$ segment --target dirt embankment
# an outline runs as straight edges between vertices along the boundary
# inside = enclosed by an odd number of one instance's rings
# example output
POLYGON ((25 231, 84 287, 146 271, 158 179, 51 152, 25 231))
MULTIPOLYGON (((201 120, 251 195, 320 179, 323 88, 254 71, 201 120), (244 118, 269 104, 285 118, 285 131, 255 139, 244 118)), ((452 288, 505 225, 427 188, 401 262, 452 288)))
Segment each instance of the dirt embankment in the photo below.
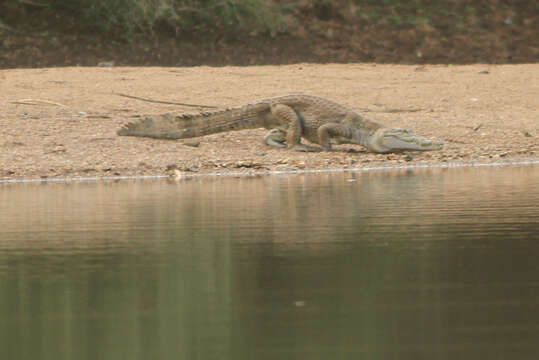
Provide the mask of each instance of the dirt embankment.
MULTIPOLYGON (((440 2, 426 1, 347 1, 335 0, 323 1, 275 0, 285 8, 275 11, 281 14, 282 24, 273 28, 271 37, 261 24, 248 29, 241 26, 254 18, 236 8, 236 15, 230 13, 228 21, 220 14, 212 12, 212 3, 227 3, 211 1, 191 5, 199 8, 200 13, 215 17, 214 22, 198 18, 202 23, 181 24, 180 18, 187 13, 180 11, 179 18, 165 16, 152 25, 135 9, 128 6, 129 1, 119 2, 110 1, 111 5, 107 10, 104 0, 93 6, 91 1, 7 1, 0 10, 0 68, 71 66, 95 66, 102 62, 113 62, 118 66, 188 66, 269 65, 302 63, 348 63, 368 62, 402 64, 463 64, 482 63, 505 64, 538 62, 539 56, 539 14, 536 1, 492 1, 473 2, 462 0, 440 2), (136 25, 144 24, 145 32, 136 25)), ((157 5, 151 4, 147 12, 157 5)))
POLYGON ((106 67, 92 68, 57 68, 25 70, 0 70, 0 102, 2 110, 0 114, 0 179, 97 177, 143 175, 265 172, 269 170, 356 168, 380 166, 507 162, 529 159, 539 162, 539 65, 412 66, 363 64, 333 65, 299 64, 284 66, 161 68, 106 67), (185 140, 172 141, 116 136, 116 129, 143 113, 192 112, 197 110, 176 105, 155 103, 119 96, 116 92, 145 98, 224 107, 292 92, 301 92, 326 97, 360 110, 390 126, 411 128, 419 134, 444 140, 447 144, 442 151, 398 154, 370 154, 358 146, 340 145, 331 153, 302 153, 266 147, 261 141, 265 131, 259 129, 213 135, 201 138, 198 146, 187 146, 185 140))

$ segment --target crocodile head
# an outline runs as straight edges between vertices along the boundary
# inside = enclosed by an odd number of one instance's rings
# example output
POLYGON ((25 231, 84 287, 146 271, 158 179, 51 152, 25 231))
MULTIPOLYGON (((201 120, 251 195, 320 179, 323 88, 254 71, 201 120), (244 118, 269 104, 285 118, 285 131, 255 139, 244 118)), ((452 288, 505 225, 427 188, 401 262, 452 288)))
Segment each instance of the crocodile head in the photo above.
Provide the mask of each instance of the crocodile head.
POLYGON ((381 128, 374 132, 368 141, 367 147, 373 152, 382 153, 405 151, 429 151, 442 149, 444 144, 442 140, 430 139, 418 135, 409 129, 391 128, 381 128))

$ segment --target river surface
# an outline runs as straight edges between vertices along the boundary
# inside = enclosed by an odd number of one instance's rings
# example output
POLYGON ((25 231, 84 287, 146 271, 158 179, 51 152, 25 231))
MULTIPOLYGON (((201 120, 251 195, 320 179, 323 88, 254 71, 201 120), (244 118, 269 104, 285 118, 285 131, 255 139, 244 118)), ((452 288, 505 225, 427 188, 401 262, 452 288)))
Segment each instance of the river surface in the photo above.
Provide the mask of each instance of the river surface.
POLYGON ((267 176, 251 178, 205 178, 176 181, 115 181, 26 184, 0 184, 0 347, 3 359, 100 359, 452 359, 537 359, 539 355, 539 166, 516 167, 373 171, 350 173, 267 176))

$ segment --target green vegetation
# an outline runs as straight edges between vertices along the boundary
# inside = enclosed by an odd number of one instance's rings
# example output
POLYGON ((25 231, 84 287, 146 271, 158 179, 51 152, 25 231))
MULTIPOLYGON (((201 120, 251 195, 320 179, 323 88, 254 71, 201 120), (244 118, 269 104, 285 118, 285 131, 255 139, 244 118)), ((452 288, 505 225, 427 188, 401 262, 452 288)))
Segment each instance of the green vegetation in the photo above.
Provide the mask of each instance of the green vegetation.
MULTIPOLYGON (((463 0, 441 1, 423 0, 230 0, 8 0, 3 5, 2 13, 18 12, 19 17, 39 11, 48 11, 58 19, 66 20, 77 28, 114 34, 119 38, 131 39, 136 35, 152 36, 158 33, 167 32, 173 35, 189 35, 217 33, 221 35, 250 34, 276 35, 299 23, 306 24, 313 19, 325 21, 337 21, 344 20, 385 26, 402 27, 431 26, 454 32, 464 31, 467 25, 476 24, 489 17, 512 16, 511 21, 519 21, 513 15, 518 14, 518 9, 538 10, 538 5, 533 1, 518 1, 512 2, 497 0, 485 2, 471 2, 463 0)), ((5 31, 25 24, 16 24, 0 15, 0 28, 5 31)))
POLYGON ((264 62, 313 61, 348 61, 465 63, 476 62, 536 62, 538 57, 537 36, 539 32, 539 2, 535 0, 496 0, 482 1, 454 0, 173 0, 2 0, 0 8, 0 66, 85 63, 91 63, 91 58, 116 58, 124 63, 139 64, 227 64, 234 61, 244 64, 264 62))
POLYGON ((79 28, 92 29, 107 33, 113 33, 129 39, 138 34, 150 36, 154 35, 156 31, 167 31, 173 34, 199 34, 219 32, 230 34, 241 32, 274 35, 285 28, 284 17, 279 6, 270 1, 262 0, 40 0, 35 2, 28 0, 8 0, 11 4, 11 10, 16 6, 30 8, 37 8, 56 14, 58 18, 67 18, 79 28))
POLYGON ((128 36, 136 33, 151 34, 157 29, 167 29, 172 30, 176 33, 202 33, 218 31, 234 32, 241 31, 258 31, 266 33, 277 31, 281 25, 281 19, 275 5, 265 0, 205 0, 201 1, 193 0, 58 0, 53 2, 55 7, 63 6, 71 11, 75 16, 79 16, 105 30, 122 29, 128 36))
MULTIPOLYGON (((137 34, 151 36, 160 31, 167 31, 173 34, 204 34, 213 33, 228 34, 247 33, 273 35, 286 31, 289 17, 299 19, 303 22, 312 18, 323 20, 355 20, 379 25, 404 26, 420 26, 424 25, 449 27, 456 31, 464 29, 467 24, 475 24, 482 18, 498 15, 509 16, 518 12, 516 8, 533 9, 533 1, 517 1, 513 3, 499 0, 484 2, 471 2, 463 0, 443 1, 421 0, 269 0, 37 0, 8 0, 1 13, 8 13, 16 7, 30 9, 27 13, 39 9, 51 12, 63 19, 67 17, 80 28, 92 29, 107 33, 124 34, 120 37, 130 38, 137 34)), ((5 19, 0 17, 0 23, 3 29, 7 29, 8 25, 5 19)))

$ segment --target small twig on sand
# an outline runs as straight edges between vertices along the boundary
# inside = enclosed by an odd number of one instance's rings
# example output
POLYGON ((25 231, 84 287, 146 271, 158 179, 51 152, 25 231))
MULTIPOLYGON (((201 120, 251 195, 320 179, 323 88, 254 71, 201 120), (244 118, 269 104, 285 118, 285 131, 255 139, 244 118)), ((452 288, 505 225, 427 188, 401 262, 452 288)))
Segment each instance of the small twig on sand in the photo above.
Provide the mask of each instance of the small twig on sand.
POLYGON ((184 106, 192 107, 207 108, 211 108, 215 109, 219 107, 206 105, 190 104, 177 102, 173 102, 157 100, 135 96, 125 94, 121 93, 113 93, 116 95, 124 97, 129 98, 140 100, 148 102, 157 103, 168 104, 184 106))
POLYGON ((39 99, 23 99, 11 102, 15 104, 32 105, 37 105, 40 103, 45 104, 58 106, 67 108, 69 106, 67 106, 63 104, 51 101, 39 99))

